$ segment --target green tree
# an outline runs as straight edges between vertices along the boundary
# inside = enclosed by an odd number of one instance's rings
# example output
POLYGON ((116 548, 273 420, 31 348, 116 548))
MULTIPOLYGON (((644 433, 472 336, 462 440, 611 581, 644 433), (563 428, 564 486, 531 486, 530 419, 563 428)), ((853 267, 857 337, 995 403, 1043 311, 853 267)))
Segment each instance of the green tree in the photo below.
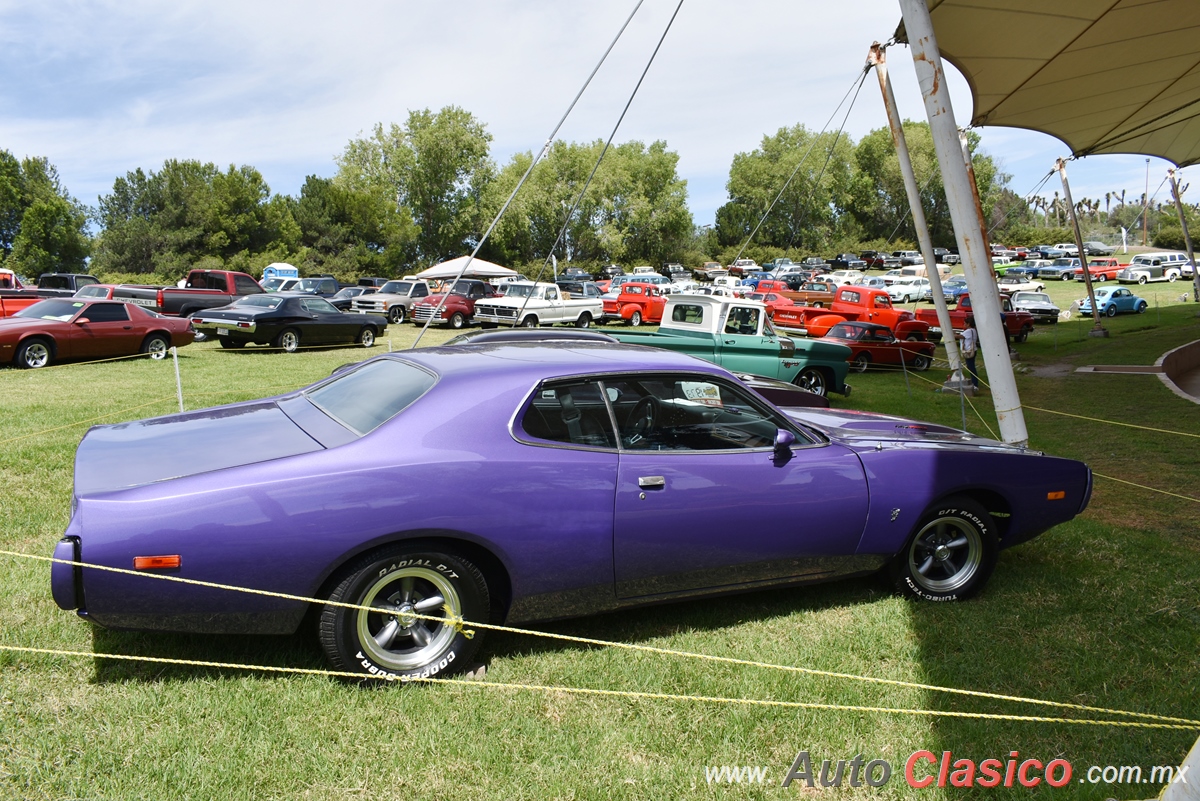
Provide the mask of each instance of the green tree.
POLYGON ((78 272, 83 270, 91 245, 87 232, 87 212, 62 186, 55 167, 45 158, 29 158, 19 161, 7 151, 0 151, 0 260, 13 269, 35 276, 43 272, 65 271, 78 272))
POLYGON ((293 212, 302 251, 297 265, 309 272, 326 272, 339 275, 361 273, 391 277, 399 275, 412 256, 412 245, 416 237, 416 229, 406 209, 397 209, 395 204, 375 193, 349 189, 338 185, 331 179, 314 176, 307 177, 293 212))
POLYGON ((460 255, 475 244, 484 232, 480 201, 495 172, 488 154, 492 137, 481 122, 462 108, 449 106, 435 113, 427 109, 410 112, 405 126, 377 124, 370 137, 352 140, 338 159, 337 183, 345 188, 365 192, 406 209, 416 227, 415 254, 420 264, 432 263, 460 255))
POLYGON ((722 246, 735 247, 745 241, 782 189, 783 193, 759 229, 754 244, 785 249, 797 248, 809 251, 819 251, 843 234, 852 221, 848 214, 853 171, 853 146, 849 138, 831 133, 814 134, 800 124, 789 128, 782 128, 772 136, 764 136, 758 150, 734 155, 727 187, 731 200, 718 210, 716 217, 717 239, 722 246), (787 183, 794 171, 796 176, 787 183))

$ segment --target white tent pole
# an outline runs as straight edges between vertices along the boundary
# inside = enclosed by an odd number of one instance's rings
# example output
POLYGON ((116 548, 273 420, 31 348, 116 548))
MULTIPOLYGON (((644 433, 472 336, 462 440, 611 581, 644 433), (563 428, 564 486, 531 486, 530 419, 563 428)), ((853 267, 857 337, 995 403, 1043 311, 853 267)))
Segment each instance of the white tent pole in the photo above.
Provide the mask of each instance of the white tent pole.
POLYGON ((983 215, 963 159, 945 75, 926 0, 898 0, 907 32, 932 134, 967 281, 984 360, 990 382, 1002 441, 1026 445, 1028 436, 1004 333, 997 287, 982 228, 983 215))
POLYGON ((1064 190, 1064 197, 1072 227, 1089 299, 1095 325, 1088 336, 1099 337, 1108 337, 1109 333, 1100 322, 1099 310, 1097 306, 1081 232, 1074 206, 1067 177, 1066 166, 1063 159, 1057 158, 1055 168, 1060 174, 1064 190))
POLYGON ((895 145, 918 240, 926 266, 938 320, 943 333, 943 341, 953 375, 946 382, 960 389, 962 381, 960 356, 943 291, 931 240, 898 109, 887 68, 885 52, 877 41, 869 50, 868 63, 874 64, 880 85, 893 139, 895 145))
POLYGON ((1184 214, 1178 188, 1176 173, 1174 168, 1168 168, 1168 175, 1170 179, 1174 201, 1184 236, 1189 260, 1193 266, 1193 302, 1200 302, 1200 266, 1197 265, 1192 241, 1184 214))

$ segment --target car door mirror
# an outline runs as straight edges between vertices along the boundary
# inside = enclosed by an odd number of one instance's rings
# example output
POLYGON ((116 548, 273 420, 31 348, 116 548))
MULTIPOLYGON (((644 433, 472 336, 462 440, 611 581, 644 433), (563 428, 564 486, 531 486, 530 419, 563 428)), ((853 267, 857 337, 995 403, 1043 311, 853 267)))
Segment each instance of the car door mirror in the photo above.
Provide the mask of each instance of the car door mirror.
POLYGON ((792 457, 791 447, 796 441, 795 435, 791 432, 785 429, 778 429, 774 441, 774 455, 776 459, 788 459, 792 457))

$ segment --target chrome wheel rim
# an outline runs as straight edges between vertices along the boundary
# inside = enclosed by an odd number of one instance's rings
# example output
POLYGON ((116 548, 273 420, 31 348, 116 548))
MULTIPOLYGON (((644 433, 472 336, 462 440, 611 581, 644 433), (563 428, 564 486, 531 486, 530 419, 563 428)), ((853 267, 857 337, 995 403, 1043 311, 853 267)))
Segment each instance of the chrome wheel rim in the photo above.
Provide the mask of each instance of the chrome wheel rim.
POLYGON ((823 375, 818 370, 807 369, 798 376, 796 383, 799 387, 815 394, 821 395, 825 395, 825 384, 823 375))
POLYGON ((288 331, 281 336, 281 346, 284 351, 289 352, 294 352, 298 347, 299 343, 298 336, 293 332, 288 331))
POLYGON ((360 342, 364 347, 369 348, 373 346, 375 341, 375 337, 374 332, 370 329, 365 329, 360 336, 360 342))
POLYGON ((944 593, 959 590, 967 584, 979 569, 983 554, 982 540, 977 529, 967 522, 955 517, 937 518, 923 527, 914 539, 908 551, 908 564, 910 575, 923 588, 932 592, 944 593))
POLYGON ((379 577, 367 590, 358 604, 378 610, 371 612, 357 611, 356 630, 361 647, 376 663, 397 671, 412 670, 429 664, 447 649, 457 635, 456 629, 447 623, 419 618, 414 615, 445 616, 461 616, 461 600, 453 585, 436 570, 415 566, 400 569, 379 577))
POLYGON ((43 342, 36 342, 27 346, 24 352, 23 359, 25 365, 30 368, 40 368, 45 366, 49 363, 50 355, 49 349, 43 342))
POLYGON ((150 357, 155 360, 163 360, 167 354, 168 347, 165 341, 156 338, 149 343, 147 352, 150 357))

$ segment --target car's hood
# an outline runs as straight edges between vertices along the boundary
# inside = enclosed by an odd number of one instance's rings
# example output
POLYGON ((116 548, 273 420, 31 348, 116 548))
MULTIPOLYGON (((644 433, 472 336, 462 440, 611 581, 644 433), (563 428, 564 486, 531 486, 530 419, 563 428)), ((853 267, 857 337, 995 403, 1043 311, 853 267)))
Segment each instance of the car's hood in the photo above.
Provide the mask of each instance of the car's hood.
POLYGON ((36 329, 43 330, 50 325, 60 324, 60 321, 40 319, 40 318, 9 317, 5 318, 0 318, 0 332, 17 332, 28 329, 36 329))
POLYGON ((78 447, 75 465, 75 493, 78 497, 142 485, 164 480, 320 450, 322 446, 286 414, 274 400, 250 402, 186 413, 91 428, 78 447))
POLYGON ((815 429, 830 439, 853 448, 877 448, 881 444, 936 444, 959 447, 968 446, 1020 451, 1024 449, 949 427, 895 416, 850 410, 832 409, 789 409, 782 410, 800 423, 815 429))

